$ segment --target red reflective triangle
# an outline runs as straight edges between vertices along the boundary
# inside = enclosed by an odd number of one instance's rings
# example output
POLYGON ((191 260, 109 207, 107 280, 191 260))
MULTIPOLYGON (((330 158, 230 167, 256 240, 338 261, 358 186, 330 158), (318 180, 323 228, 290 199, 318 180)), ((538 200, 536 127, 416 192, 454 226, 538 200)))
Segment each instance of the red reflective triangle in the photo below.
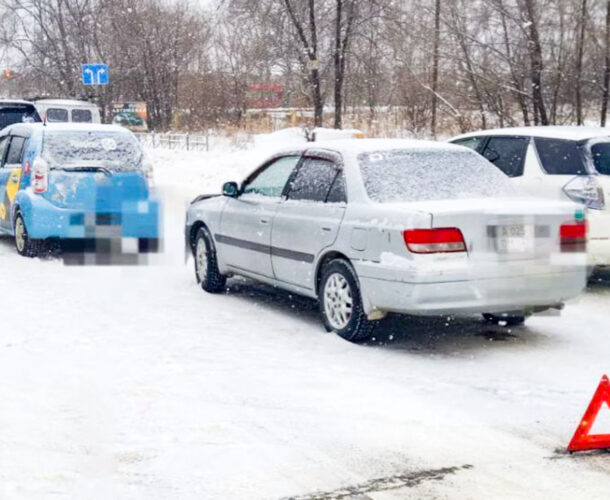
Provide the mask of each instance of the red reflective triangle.
POLYGON ((606 434, 588 435, 604 402, 610 406, 610 381, 606 375, 604 375, 568 447, 568 452, 610 448, 610 434, 606 434))

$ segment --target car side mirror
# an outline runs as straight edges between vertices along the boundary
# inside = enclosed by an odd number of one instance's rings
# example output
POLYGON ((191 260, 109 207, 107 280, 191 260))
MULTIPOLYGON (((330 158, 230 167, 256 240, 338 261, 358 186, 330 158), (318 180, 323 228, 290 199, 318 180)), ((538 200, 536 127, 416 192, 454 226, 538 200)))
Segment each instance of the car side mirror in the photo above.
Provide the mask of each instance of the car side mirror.
POLYGON ((239 190, 238 186, 236 182, 227 182, 223 184, 222 191, 222 195, 230 197, 234 198, 238 196, 239 190))

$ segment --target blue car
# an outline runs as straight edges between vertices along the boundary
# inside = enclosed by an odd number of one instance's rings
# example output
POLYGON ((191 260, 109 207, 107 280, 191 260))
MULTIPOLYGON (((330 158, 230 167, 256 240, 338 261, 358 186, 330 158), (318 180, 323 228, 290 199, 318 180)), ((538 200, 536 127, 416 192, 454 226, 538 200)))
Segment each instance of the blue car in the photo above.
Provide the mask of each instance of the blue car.
POLYGON ((131 132, 119 126, 104 125, 22 123, 4 128, 0 133, 0 232, 14 236, 17 253, 34 258, 47 248, 48 241, 59 241, 70 249, 84 252, 101 253, 138 254, 157 251, 159 246, 159 202, 152 196, 149 184, 151 170, 146 166, 139 142, 131 132))

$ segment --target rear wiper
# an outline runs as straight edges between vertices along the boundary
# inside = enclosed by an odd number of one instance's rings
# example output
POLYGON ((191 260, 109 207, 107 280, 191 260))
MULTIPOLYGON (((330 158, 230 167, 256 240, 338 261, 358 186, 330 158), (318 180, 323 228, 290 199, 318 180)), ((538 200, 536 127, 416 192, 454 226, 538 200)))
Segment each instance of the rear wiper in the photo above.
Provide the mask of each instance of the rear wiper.
POLYGON ((73 172, 78 171, 82 171, 86 172, 89 171, 96 172, 98 171, 104 173, 105 175, 112 176, 112 171, 106 167, 100 166, 57 166, 52 168, 58 170, 71 171, 73 172))

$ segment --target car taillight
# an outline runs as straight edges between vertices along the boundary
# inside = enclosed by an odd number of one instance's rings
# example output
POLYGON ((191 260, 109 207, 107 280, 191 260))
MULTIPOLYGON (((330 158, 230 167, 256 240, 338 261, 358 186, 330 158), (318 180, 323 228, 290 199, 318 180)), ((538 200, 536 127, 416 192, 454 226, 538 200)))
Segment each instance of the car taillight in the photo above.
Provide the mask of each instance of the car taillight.
POLYGON ((586 221, 572 221, 562 224, 560 227, 560 246, 562 252, 582 252, 586 251, 587 237, 587 225, 586 221))
POLYGON ((146 171, 146 178, 149 188, 150 188, 154 187, 155 183, 154 182, 154 173, 152 168, 151 168, 146 171))
POLYGON ((571 199, 579 203, 583 203, 587 208, 596 209, 603 209, 605 205, 604 193, 602 188, 595 176, 577 176, 568 182, 563 188, 563 192, 571 199))
POLYGON ((466 245, 461 230, 457 228, 436 228, 434 229, 415 229, 405 230, 403 234, 404 240, 407 247, 410 252, 419 254, 440 253, 466 252, 466 245))
POLYGON ((48 188, 48 163, 43 158, 39 157, 34 160, 32 168, 32 187, 33 191, 37 194, 41 194, 46 192, 48 188))

